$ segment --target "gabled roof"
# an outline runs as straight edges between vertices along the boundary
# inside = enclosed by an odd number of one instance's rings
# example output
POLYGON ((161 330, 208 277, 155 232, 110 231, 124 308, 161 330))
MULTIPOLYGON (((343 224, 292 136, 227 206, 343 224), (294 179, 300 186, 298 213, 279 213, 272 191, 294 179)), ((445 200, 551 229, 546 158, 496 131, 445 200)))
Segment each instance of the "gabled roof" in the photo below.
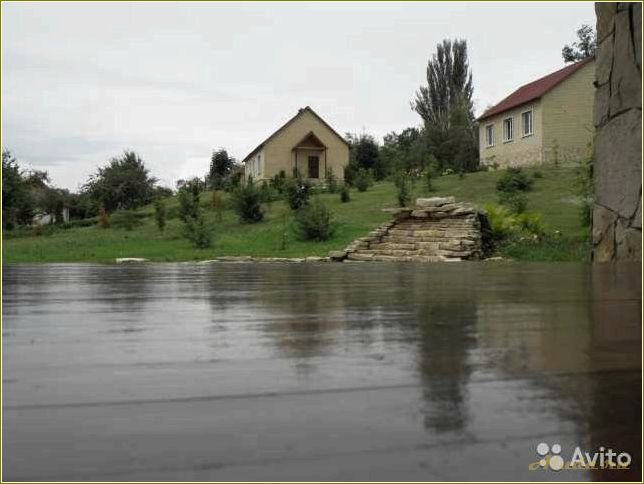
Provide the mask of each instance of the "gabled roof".
POLYGON ((261 143, 254 149, 244 158, 242 162, 244 163, 255 154, 264 147, 267 142, 268 142, 277 135, 284 129, 291 124, 305 112, 309 112, 319 120, 323 124, 335 135, 344 143, 348 145, 348 142, 339 134, 311 108, 308 106, 299 109, 297 114, 290 119, 283 125, 261 143))
POLYGON ((547 92, 569 77, 585 65, 595 59, 593 57, 589 57, 583 60, 565 67, 544 77, 522 86, 494 106, 485 111, 477 120, 482 120, 492 116, 527 103, 541 97, 547 92))
POLYGON ((326 148, 326 145, 315 135, 313 131, 311 131, 301 139, 293 148, 293 150, 300 148, 300 149, 313 148, 317 149, 322 148, 326 148))

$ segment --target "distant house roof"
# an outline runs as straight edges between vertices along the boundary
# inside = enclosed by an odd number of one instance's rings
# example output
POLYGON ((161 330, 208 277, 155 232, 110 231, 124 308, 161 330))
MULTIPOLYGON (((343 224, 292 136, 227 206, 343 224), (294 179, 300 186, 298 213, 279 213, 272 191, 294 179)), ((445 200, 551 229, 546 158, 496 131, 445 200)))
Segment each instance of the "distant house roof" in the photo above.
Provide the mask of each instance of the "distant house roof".
POLYGON ((567 66, 544 77, 522 86, 494 106, 485 111, 477 120, 482 120, 492 116, 527 103, 541 97, 547 92, 566 79, 582 67, 592 61, 594 57, 589 57, 581 61, 567 66))
POLYGON ((299 109, 297 114, 290 119, 283 125, 261 143, 254 149, 242 160, 243 164, 265 146, 265 144, 273 138, 293 122, 305 112, 309 112, 317 118, 334 134, 346 144, 348 145, 348 142, 339 134, 311 108, 308 106, 299 109))

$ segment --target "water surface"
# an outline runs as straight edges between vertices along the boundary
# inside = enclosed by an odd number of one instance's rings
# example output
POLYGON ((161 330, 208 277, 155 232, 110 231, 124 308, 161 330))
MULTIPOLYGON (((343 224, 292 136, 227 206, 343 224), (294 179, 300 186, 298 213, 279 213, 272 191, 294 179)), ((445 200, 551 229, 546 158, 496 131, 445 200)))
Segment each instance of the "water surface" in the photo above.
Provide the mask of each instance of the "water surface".
POLYGON ((235 264, 64 265, 5 266, 3 284, 3 330, 4 480, 424 480, 641 480, 641 280, 638 266, 594 266, 571 264, 235 264), (527 470, 539 458, 534 448, 541 442, 560 444, 567 460, 576 445, 588 451, 604 446, 633 454, 631 471, 527 470))

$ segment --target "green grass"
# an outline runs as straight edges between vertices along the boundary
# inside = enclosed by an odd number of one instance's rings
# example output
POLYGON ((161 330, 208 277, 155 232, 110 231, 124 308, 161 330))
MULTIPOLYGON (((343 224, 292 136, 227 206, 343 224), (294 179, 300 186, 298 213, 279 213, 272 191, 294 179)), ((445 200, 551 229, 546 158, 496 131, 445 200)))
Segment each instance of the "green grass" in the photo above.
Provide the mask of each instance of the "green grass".
MULTIPOLYGON (((217 221, 216 214, 207 207, 211 197, 208 193, 201 195, 208 219, 215 227, 213 247, 206 249, 194 249, 181 234, 182 224, 177 218, 169 220, 165 232, 159 232, 154 223, 152 205, 140 210, 149 215, 142 226, 131 231, 93 227, 76 228, 56 231, 51 236, 4 238, 3 255, 5 263, 90 261, 95 262, 112 262, 119 257, 141 257, 156 261, 179 261, 204 260, 226 255, 246 255, 264 257, 298 257, 327 255, 330 250, 340 249, 356 238, 363 236, 374 227, 390 218, 381 208, 396 207, 396 189, 390 181, 376 184, 366 192, 351 191, 351 203, 340 203, 340 194, 320 194, 334 212, 338 227, 334 239, 324 242, 305 242, 296 239, 290 226, 292 222, 289 211, 283 202, 274 202, 266 210, 265 221, 257 224, 240 224, 232 210, 225 210, 221 221, 217 221), (285 223, 287 227, 286 249, 281 248, 285 223)), ((528 210, 541 212, 549 232, 560 231, 560 235, 537 244, 530 242, 514 242, 498 248, 501 255, 521 260, 584 260, 588 259, 587 232, 581 225, 575 194, 576 169, 572 167, 538 168, 544 177, 535 179, 534 189, 528 195, 528 210)), ((468 173, 461 179, 457 174, 434 179, 434 190, 429 195, 423 192, 422 182, 418 181, 413 190, 413 196, 455 196, 458 201, 469 201, 479 205, 497 202, 495 183, 502 171, 468 173)), ((176 212, 176 198, 167 201, 169 213, 176 212)), ((530 175, 537 169, 526 169, 530 175)))

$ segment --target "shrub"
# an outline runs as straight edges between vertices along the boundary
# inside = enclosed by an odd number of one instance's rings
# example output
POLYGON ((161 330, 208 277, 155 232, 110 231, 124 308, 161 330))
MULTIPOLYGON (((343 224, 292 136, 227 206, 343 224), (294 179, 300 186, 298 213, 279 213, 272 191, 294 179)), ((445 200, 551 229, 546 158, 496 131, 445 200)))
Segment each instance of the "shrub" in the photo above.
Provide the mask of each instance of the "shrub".
POLYGON ((397 193, 397 199, 399 207, 404 207, 408 206, 411 200, 410 182, 409 177, 404 174, 399 174, 396 179, 397 193))
POLYGON ((191 241, 194 247, 202 249, 208 248, 211 246, 212 238, 212 229, 206 222, 202 213, 198 213, 197 217, 194 218, 190 217, 185 221, 184 230, 184 236, 191 241))
POLYGON ((261 205, 261 194, 253 182, 251 178, 249 178, 246 184, 238 187, 233 193, 232 199, 234 208, 239 217, 240 222, 245 223, 254 223, 262 221, 264 214, 261 205))
POLYGON ((460 179, 464 179, 466 174, 464 170, 460 170, 458 174, 459 178, 460 179))
POLYGON ((199 180, 195 179, 187 182, 181 185, 178 191, 177 196, 179 204, 179 212, 178 214, 180 219, 185 222, 190 218, 195 218, 198 216, 200 199, 200 195, 203 187, 199 180))
POLYGON ((285 170, 281 170, 278 174, 274 175, 269 182, 270 186, 280 194, 283 194, 285 188, 286 178, 285 170))
POLYGON ((303 240, 311 240, 322 241, 330 239, 333 235, 335 231, 335 225, 331 211, 324 202, 315 197, 310 204, 302 208, 296 212, 295 221, 296 232, 299 238, 303 240))
POLYGON ((340 194, 340 198, 342 203, 346 203, 350 201, 350 193, 349 186, 345 183, 342 187, 340 194))
POLYGON ((358 171, 358 167, 353 163, 350 162, 349 164, 344 167, 344 182, 350 186, 355 186, 354 181, 358 171))
POLYGON ((425 190, 428 194, 434 190, 433 185, 433 174, 432 170, 428 167, 429 168, 426 168, 422 175, 425 190))
POLYGON ((311 184, 306 180, 304 180, 300 177, 296 177, 287 180, 285 184, 285 194, 288 205, 293 210, 297 210, 308 204, 311 191, 311 184))
POLYGON ((368 170, 362 168, 357 171, 354 177, 353 183, 356 188, 361 192, 365 192, 369 187, 372 183, 372 179, 371 174, 368 170))
POLYGON ((506 192, 523 191, 529 191, 532 189, 533 179, 529 178, 522 170, 521 168, 513 167, 508 167, 497 182, 496 187, 498 191, 506 192))
POLYGON ((516 220, 514 215, 506 208, 496 205, 485 205, 485 210, 489 224, 492 237, 494 240, 499 241, 508 238, 516 228, 516 220))
POLYGON ((270 184, 263 182, 260 188, 261 202, 269 204, 279 199, 279 192, 270 185, 270 184))
POLYGON ((101 207, 99 211, 99 216, 98 223, 99 227, 103 229, 107 229, 110 228, 110 220, 109 215, 105 209, 104 207, 101 207))
POLYGON ((532 212, 527 212, 517 215, 515 219, 518 228, 525 233, 540 238, 544 237, 546 233, 545 226, 540 213, 532 212))
POLYGON ((543 178, 543 175, 541 171, 535 171, 532 176, 536 179, 540 179, 543 178))
POLYGON ((524 193, 516 191, 510 192, 501 191, 498 195, 499 200, 500 204, 506 206, 512 213, 519 214, 525 212, 527 205, 527 197, 524 193))
POLYGON ((38 237, 43 235, 44 229, 43 231, 43 226, 39 224, 33 224, 32 226, 31 235, 35 237, 38 237))
POLYGON ((112 221, 112 226, 116 228, 122 228, 128 231, 132 230, 136 227, 142 225, 143 223, 139 216, 131 210, 126 210, 118 213, 113 216, 112 221))
POLYGON ((325 175, 325 181, 326 191, 330 193, 336 193, 338 190, 338 184, 337 179, 333 172, 333 168, 327 168, 325 175))
POLYGON ((154 201, 155 217, 155 221, 159 231, 164 231, 166 223, 166 206, 164 200, 159 198, 154 201))
POLYGON ((215 211, 218 221, 221 221, 223 217, 224 201, 223 192, 219 190, 214 190, 211 195, 211 208, 215 211))

